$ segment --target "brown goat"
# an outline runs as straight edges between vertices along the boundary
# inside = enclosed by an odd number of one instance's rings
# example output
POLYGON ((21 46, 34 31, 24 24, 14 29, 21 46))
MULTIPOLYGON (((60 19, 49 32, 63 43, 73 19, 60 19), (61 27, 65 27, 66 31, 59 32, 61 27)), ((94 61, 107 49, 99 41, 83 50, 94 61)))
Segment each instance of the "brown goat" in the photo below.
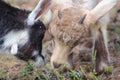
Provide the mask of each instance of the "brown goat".
POLYGON ((65 63, 71 51, 78 43, 82 43, 89 35, 89 33, 90 29, 93 35, 93 40, 94 48, 93 52, 96 51, 96 71, 99 72, 103 71, 103 69, 107 67, 109 62, 109 54, 107 46, 107 35, 106 31, 107 25, 109 21, 109 17, 108 12, 116 5, 117 1, 118 0, 78 0, 80 1, 74 0, 53 0, 54 2, 52 7, 53 15, 52 20, 50 24, 50 29, 52 34, 54 38, 55 45, 51 59, 51 65, 56 68, 60 66, 61 64, 65 63))

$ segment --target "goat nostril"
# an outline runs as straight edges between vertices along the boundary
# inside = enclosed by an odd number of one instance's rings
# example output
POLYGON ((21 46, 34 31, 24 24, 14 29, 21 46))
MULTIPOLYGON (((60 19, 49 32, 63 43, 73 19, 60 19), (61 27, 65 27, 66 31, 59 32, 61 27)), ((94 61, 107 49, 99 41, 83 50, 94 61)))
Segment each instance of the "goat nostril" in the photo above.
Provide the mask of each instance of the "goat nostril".
POLYGON ((58 68, 62 65, 61 64, 53 62, 53 63, 54 68, 58 68))

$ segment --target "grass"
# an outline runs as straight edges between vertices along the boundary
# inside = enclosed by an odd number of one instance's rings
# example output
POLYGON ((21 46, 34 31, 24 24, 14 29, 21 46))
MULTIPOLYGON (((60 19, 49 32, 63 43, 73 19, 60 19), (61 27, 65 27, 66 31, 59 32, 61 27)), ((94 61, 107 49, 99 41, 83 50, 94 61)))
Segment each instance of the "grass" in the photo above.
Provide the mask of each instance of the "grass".
MULTIPOLYGON (((96 76, 95 73, 93 64, 86 64, 82 65, 81 63, 81 66, 79 68, 74 70, 74 69, 66 67, 66 65, 65 65, 58 69, 53 69, 50 64, 49 61, 44 68, 36 68, 33 62, 34 61, 25 62, 21 60, 19 60, 15 57, 11 55, 7 54, 0 54, 0 80, 2 79, 11 80, 27 80, 25 79, 30 80, 99 80, 102 78, 100 76, 96 76)), ((112 70, 114 68, 111 66, 107 68, 106 67, 105 72, 108 72, 112 70)))
POLYGON ((13 75, 15 74, 15 71, 14 70, 10 73, 9 71, 10 69, 6 71, 4 70, 0 70, 0 75, 1 75, 0 79, 13 80, 13 79, 18 80, 27 80, 25 79, 30 80, 84 80, 84 78, 87 80, 94 80, 94 78, 95 76, 91 78, 88 77, 87 79, 86 71, 85 72, 83 68, 82 70, 82 66, 79 70, 74 70, 70 68, 65 71, 64 69, 62 70, 54 70, 50 68, 50 65, 49 68, 47 68, 48 66, 43 69, 39 69, 34 66, 32 62, 30 62, 28 63, 24 66, 22 66, 20 70, 22 71, 17 75, 13 75), (13 71, 14 73, 12 73, 13 71), (84 76, 85 74, 86 76, 84 76))

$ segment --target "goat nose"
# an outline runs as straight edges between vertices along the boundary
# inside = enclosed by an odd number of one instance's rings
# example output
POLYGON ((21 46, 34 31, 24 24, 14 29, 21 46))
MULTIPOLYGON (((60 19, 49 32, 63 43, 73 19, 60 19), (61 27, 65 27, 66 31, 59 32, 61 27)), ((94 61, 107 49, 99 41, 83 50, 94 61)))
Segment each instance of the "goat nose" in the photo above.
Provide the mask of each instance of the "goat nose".
POLYGON ((54 68, 58 68, 62 65, 61 64, 54 62, 53 61, 53 66, 54 68))

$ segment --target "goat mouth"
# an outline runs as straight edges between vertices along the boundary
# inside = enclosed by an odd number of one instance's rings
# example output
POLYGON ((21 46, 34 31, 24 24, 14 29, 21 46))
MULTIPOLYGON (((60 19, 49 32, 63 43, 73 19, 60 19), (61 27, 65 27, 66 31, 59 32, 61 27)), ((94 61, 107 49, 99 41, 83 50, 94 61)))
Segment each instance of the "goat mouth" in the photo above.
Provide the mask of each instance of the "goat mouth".
POLYGON ((54 63, 53 61, 54 68, 58 68, 63 64, 54 63))

